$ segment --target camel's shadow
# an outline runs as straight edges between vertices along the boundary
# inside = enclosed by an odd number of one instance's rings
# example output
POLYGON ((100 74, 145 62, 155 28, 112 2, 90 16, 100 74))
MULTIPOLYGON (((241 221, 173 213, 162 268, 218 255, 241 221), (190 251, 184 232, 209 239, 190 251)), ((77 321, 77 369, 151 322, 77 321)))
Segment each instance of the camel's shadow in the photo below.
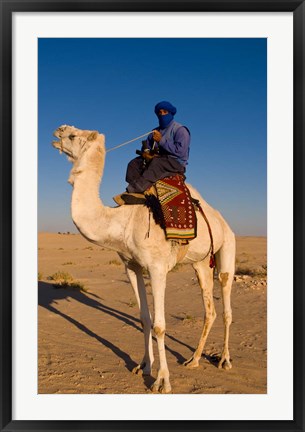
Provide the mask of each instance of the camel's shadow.
POLYGON ((56 289, 52 284, 44 282, 38 282, 38 301, 39 305, 60 316, 68 321, 89 336, 94 338, 112 351, 125 362, 125 366, 128 370, 132 370, 136 365, 129 355, 123 351, 117 346, 108 340, 97 334, 84 325, 79 322, 75 319, 59 310, 54 306, 59 300, 68 300, 73 299, 94 308, 96 308, 110 315, 139 330, 142 329, 136 324, 140 321, 129 315, 106 306, 88 295, 84 292, 71 289, 56 289))
MULTIPOLYGON (((56 308, 56 304, 62 300, 71 301, 71 299, 75 300, 83 304, 96 309, 117 319, 123 322, 127 325, 143 333, 139 319, 123 311, 105 305, 97 295, 69 288, 55 288, 53 284, 39 281, 38 284, 38 305, 57 315, 61 316, 87 335, 94 338, 112 351, 116 355, 125 362, 125 367, 131 372, 137 364, 129 355, 114 344, 100 335, 99 335, 75 319, 56 308)), ((166 345, 166 350, 176 357, 178 363, 182 364, 186 360, 183 356, 166 345)), ((154 377, 142 375, 145 386, 150 387, 154 381, 154 377)), ((193 352, 193 348, 167 333, 167 337, 180 344, 185 346, 193 352)))

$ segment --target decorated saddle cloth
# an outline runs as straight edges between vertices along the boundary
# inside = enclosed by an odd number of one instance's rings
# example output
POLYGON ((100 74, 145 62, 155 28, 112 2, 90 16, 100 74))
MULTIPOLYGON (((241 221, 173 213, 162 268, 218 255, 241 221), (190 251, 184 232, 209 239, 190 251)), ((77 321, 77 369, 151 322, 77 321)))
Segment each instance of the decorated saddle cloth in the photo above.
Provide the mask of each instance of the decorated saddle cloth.
POLYGON ((153 195, 145 194, 147 205, 152 211, 156 222, 164 229, 167 240, 175 239, 178 240, 190 240, 195 238, 197 234, 197 220, 190 193, 184 181, 184 176, 177 174, 176 175, 164 178, 156 182, 155 186, 157 194, 157 198, 153 195))

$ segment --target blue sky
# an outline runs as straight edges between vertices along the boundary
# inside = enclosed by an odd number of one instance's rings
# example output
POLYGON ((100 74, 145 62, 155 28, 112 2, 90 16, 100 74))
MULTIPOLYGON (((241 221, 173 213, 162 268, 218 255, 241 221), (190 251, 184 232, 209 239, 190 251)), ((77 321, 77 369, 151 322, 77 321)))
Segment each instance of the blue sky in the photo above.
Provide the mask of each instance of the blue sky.
MULTIPOLYGON (((147 132, 158 125, 154 110, 155 104, 162 100, 168 100, 177 107, 176 120, 189 128, 191 132, 190 158, 186 173, 188 182, 198 189, 207 201, 221 212, 237 235, 266 235, 267 189, 267 46, 266 39, 170 39, 128 39, 71 39, 49 38, 39 39, 38 72, 38 124, 38 168, 39 172, 38 197, 38 227, 40 231, 65 231, 76 232, 70 214, 71 186, 66 182, 72 165, 51 146, 53 131, 62 124, 70 124, 82 129, 97 130, 106 135, 106 147, 109 148, 147 132)), ((125 174, 127 164, 141 144, 140 140, 107 154, 104 174, 100 192, 104 205, 115 206, 112 197, 126 189, 125 174)))

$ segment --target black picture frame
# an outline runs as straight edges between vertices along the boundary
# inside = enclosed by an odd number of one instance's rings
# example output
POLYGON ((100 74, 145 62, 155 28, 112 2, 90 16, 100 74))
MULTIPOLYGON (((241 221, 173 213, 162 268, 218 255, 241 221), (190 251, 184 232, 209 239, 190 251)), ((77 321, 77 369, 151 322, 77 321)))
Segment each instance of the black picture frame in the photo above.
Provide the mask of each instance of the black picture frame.
MULTIPOLYGON (((1 360, 0 377, 1 431, 30 431, 40 430, 57 431, 70 430, 133 431, 140 430, 159 431, 173 429, 181 431, 201 430, 208 431, 242 430, 273 431, 304 431, 304 293, 304 255, 303 251, 304 235, 304 151, 305 61, 304 49, 305 39, 305 1, 289 0, 207 0, 187 1, 137 0, 105 1, 101 0, 91 1, 46 1, 42 0, 24 1, 0 0, 1 24, 1 114, 0 118, 1 138, 0 154, 1 172, 0 188, 1 217, 0 221, 1 259, 0 269, 1 281, 0 299, 1 317, 1 360), (95 11, 123 12, 127 11, 140 12, 188 12, 200 11, 223 12, 293 12, 294 98, 294 160, 293 164, 294 189, 293 193, 294 203, 294 226, 293 230, 294 252, 293 278, 294 282, 293 307, 294 341, 294 363, 293 394, 294 420, 288 421, 135 421, 12 421, 12 263, 12 97, 12 17, 14 12, 93 12, 95 11)), ((285 353, 283 348, 283 359, 291 353, 285 353)))

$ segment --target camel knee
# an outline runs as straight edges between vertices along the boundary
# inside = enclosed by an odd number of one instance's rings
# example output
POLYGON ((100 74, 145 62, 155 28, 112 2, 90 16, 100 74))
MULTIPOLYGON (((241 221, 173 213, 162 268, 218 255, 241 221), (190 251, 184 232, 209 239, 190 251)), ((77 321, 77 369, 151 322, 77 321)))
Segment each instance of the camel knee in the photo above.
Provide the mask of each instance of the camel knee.
POLYGON ((216 311, 214 305, 213 308, 211 310, 207 311, 206 310, 205 319, 206 323, 208 323, 213 324, 217 316, 216 311))
POLYGON ((161 326, 155 325, 153 329, 157 337, 163 336, 165 333, 165 327, 161 326))
POLYGON ((227 272, 223 272, 225 273, 219 273, 219 280, 223 288, 224 287, 225 287, 227 283, 229 278, 229 273, 227 272))

